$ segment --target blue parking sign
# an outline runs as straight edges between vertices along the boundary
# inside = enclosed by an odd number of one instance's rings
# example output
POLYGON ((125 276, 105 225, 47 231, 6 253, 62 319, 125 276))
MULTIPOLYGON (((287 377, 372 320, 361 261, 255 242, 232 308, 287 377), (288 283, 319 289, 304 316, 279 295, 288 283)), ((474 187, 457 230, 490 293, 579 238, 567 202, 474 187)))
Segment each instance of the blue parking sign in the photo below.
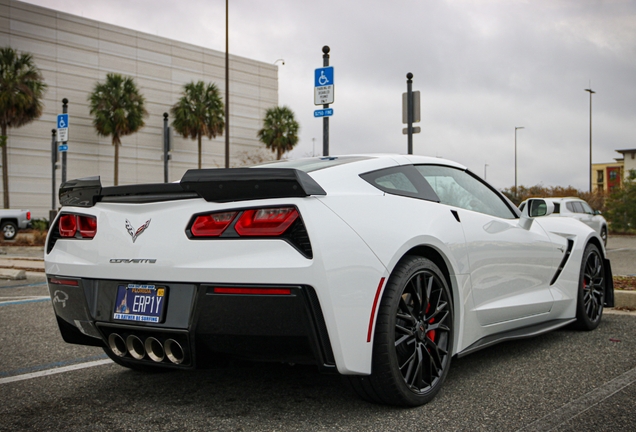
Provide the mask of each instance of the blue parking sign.
POLYGON ((58 114, 57 119, 57 129, 69 128, 68 127, 69 118, 68 114, 58 114))
POLYGON ((327 67, 315 69, 315 87, 331 86, 334 85, 334 67, 330 66, 331 67, 327 67))

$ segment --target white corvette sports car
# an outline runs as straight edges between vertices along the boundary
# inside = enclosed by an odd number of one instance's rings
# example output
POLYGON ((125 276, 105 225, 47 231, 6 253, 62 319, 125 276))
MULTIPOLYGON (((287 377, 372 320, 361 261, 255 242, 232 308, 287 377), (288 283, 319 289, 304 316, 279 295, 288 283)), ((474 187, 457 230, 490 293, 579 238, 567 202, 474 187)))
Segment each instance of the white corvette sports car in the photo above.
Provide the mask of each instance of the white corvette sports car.
POLYGON ((345 375, 360 396, 372 402, 409 406, 422 405, 433 398, 444 381, 453 356, 462 356, 498 342, 536 335, 570 324, 589 331, 599 325, 604 306, 613 306, 612 274, 602 240, 593 229, 569 218, 540 218, 554 209, 546 200, 530 200, 522 215, 504 196, 458 163, 436 158, 398 155, 357 155, 282 161, 250 168, 189 170, 178 183, 102 187, 98 177, 68 181, 60 188, 61 211, 50 229, 45 252, 46 275, 60 330, 66 342, 99 346, 118 364, 140 370, 202 367, 214 359, 231 356, 256 360, 308 363, 345 375))

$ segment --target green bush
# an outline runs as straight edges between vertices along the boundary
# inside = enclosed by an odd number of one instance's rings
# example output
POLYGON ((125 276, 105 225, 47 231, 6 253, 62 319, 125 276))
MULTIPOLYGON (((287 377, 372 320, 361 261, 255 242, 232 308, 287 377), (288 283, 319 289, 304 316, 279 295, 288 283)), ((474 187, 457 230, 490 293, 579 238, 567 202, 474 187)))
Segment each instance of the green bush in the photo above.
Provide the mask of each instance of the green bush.
POLYGON ((40 231, 44 231, 48 230, 49 226, 49 223, 47 219, 41 218, 43 219, 33 219, 31 222, 32 227, 37 230, 40 231))
POLYGON ((631 169, 629 175, 620 189, 614 191, 608 198, 606 202, 607 212, 606 216, 610 225, 611 231, 619 233, 633 233, 636 229, 636 171, 631 169))

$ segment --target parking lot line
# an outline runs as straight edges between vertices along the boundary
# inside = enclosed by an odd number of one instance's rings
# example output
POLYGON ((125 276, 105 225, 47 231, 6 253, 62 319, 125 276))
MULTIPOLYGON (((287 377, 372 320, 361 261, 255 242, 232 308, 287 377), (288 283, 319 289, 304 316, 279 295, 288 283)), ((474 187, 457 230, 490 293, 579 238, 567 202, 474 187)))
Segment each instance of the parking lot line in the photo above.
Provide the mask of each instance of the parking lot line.
POLYGON ((103 365, 112 363, 112 360, 108 359, 94 361, 76 364, 68 366, 49 369, 36 372, 13 376, 0 379, 0 385, 35 378, 71 371, 103 365))
POLYGON ((534 422, 519 430, 518 432, 535 431, 545 432, 554 430, 565 423, 581 414, 630 385, 636 382, 636 367, 626 372, 612 380, 554 411, 546 416, 534 422))
MULTIPOLYGON (((12 300, 0 301, 0 306, 16 305, 28 303, 41 302, 50 301, 50 296, 28 296, 26 297, 19 297, 12 300)), ((13 297, 8 297, 11 298, 13 297)))

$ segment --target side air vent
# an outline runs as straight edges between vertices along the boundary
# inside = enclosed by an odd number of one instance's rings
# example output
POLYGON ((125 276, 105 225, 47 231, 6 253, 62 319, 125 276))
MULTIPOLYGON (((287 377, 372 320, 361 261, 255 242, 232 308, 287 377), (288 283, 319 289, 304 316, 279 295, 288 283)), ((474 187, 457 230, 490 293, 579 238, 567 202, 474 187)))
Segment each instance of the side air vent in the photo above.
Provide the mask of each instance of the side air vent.
POLYGON ((559 266, 557 270, 550 283, 550 285, 553 285, 559 277, 562 271, 565 266, 571 255, 572 249, 573 249, 574 241, 570 239, 568 239, 567 249, 559 266))

